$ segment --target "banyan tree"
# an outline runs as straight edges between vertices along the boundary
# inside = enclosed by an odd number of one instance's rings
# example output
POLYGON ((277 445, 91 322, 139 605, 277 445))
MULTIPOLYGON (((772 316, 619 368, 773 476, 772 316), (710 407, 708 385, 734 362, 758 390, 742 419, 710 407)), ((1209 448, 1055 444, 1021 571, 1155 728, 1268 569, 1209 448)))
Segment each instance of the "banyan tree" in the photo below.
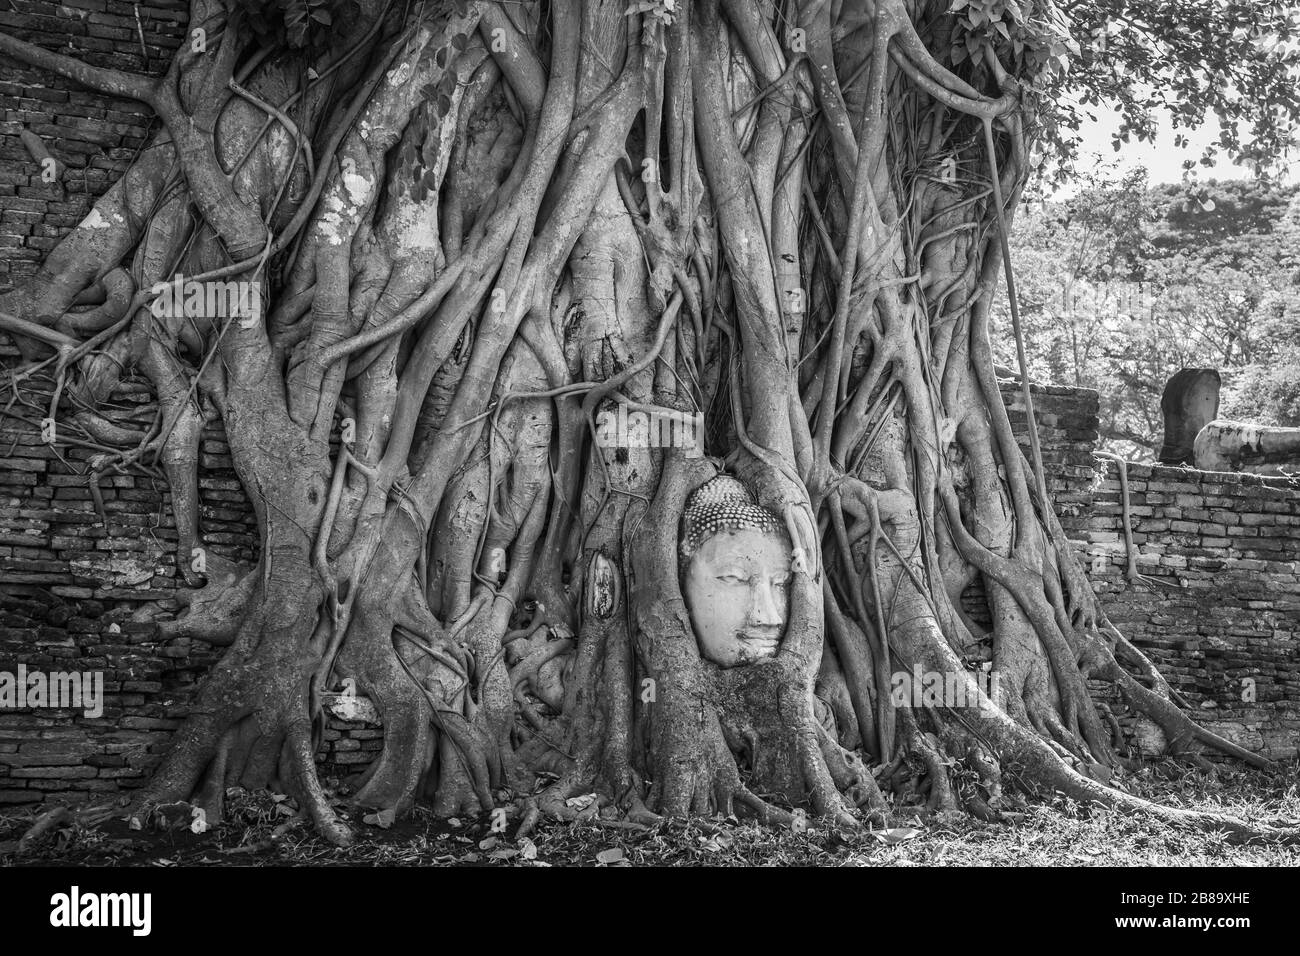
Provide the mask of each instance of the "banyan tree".
POLYGON ((1288 128, 1295 96, 1275 88, 1295 63, 1287 49, 1245 57, 1263 33, 1289 35, 1285 4, 1053 3, 1042 0, 425 0, 193 0, 185 40, 161 76, 130 75, 0 34, 0 54, 103 93, 145 102, 161 121, 137 158, 27 281, 0 300, 0 327, 23 351, 8 380, 52 382, 54 441, 96 445, 92 480, 149 461, 168 475, 185 609, 158 622, 161 640, 186 637, 224 647, 167 754, 128 812, 184 800, 217 817, 229 787, 287 791, 332 841, 352 835, 314 765, 329 696, 345 685, 374 704, 384 747, 349 797, 357 806, 400 813, 422 798, 444 815, 505 809, 522 821, 602 815, 643 823, 686 814, 737 813, 780 825, 802 812, 849 828, 889 816, 905 791, 933 810, 999 819, 1015 786, 1250 836, 1250 823, 1150 804, 1125 792, 1117 722, 1088 683, 1113 684, 1127 709, 1160 727, 1172 755, 1259 758, 1195 724, 1153 664, 1110 623, 1054 513, 1027 392, 1029 453, 1022 452, 1002 401, 990 341, 1019 337, 1008 233, 1025 186, 1068 147, 1075 103, 1114 102, 1142 133, 1141 83, 1168 78, 1169 96, 1228 111, 1224 82, 1197 72, 1220 62, 1258 144, 1288 128), (252 567, 208 552, 199 532, 199 433, 219 420, 261 539, 252 567), (152 427, 116 420, 104 400, 128 374, 148 380, 160 411, 152 427), (934 675, 942 695, 898 694, 898 674, 934 675), (992 626, 974 622, 960 596, 980 583, 992 626), (1010 301, 1011 327, 992 322, 997 301, 1010 301))

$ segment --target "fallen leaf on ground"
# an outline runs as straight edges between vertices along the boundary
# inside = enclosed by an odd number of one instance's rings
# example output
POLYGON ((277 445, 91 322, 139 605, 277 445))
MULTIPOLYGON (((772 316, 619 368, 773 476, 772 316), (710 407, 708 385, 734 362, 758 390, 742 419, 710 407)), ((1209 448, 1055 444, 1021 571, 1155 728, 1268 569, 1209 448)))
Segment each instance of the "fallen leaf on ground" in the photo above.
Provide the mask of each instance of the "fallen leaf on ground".
POLYGON ((395 812, 391 809, 386 809, 376 813, 368 814, 363 817, 363 823, 368 825, 377 826, 383 829, 387 829, 391 827, 395 818, 395 812))

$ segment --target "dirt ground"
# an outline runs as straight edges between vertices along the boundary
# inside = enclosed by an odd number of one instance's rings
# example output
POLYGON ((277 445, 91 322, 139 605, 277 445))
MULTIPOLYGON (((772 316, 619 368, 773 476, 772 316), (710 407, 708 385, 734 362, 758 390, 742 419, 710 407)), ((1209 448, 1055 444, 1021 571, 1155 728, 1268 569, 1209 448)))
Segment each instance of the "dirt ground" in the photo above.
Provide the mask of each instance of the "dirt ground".
MULTIPOLYGON (((347 849, 337 849, 312 834, 289 799, 271 793, 231 793, 226 820, 206 830, 177 818, 174 829, 162 829, 152 819, 135 831, 125 818, 114 818, 94 829, 67 823, 52 828, 17 855, 18 841, 38 816, 32 809, 0 814, 0 865, 59 864, 94 866, 694 866, 971 866, 1062 865, 1293 866, 1300 862, 1300 848, 1228 844, 1223 835, 1178 829, 1156 821, 1089 809, 1061 798, 1023 799, 1008 823, 986 824, 965 817, 942 819, 914 808, 899 808, 887 828, 852 832, 830 829, 811 819, 804 831, 768 829, 737 818, 670 822, 650 828, 599 820, 584 824, 541 823, 528 837, 516 838, 518 819, 465 818, 439 821, 423 807, 390 824, 350 813, 358 839, 347 849)), ((1128 790, 1171 805, 1224 812, 1261 825, 1300 824, 1300 773, 1295 760, 1268 773, 1224 768, 1213 778, 1168 762, 1155 763, 1123 779, 1128 790)))

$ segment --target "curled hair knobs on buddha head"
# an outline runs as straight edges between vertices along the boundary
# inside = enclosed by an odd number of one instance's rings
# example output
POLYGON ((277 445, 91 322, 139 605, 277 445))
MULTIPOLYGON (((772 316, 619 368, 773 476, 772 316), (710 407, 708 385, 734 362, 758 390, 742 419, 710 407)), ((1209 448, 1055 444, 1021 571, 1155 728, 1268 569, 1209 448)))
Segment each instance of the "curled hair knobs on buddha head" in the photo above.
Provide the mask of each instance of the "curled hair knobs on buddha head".
POLYGON ((683 513, 681 548, 681 557, 688 560, 706 540, 723 530, 734 531, 750 529, 787 538, 786 529, 778 516, 757 504, 746 486, 736 478, 725 475, 718 475, 703 484, 688 496, 683 513))

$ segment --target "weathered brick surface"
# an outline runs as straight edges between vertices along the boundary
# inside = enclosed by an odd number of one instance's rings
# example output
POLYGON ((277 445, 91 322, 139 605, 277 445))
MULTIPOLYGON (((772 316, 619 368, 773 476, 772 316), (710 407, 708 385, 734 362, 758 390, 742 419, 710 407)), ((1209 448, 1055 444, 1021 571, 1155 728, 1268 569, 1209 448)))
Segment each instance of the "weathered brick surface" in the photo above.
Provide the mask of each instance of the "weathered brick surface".
MULTIPOLYGON (((20 662, 30 670, 103 672, 103 713, 95 719, 73 710, 0 710, 0 802, 39 801, 55 791, 80 794, 137 787, 158 760, 187 709, 196 683, 220 652, 201 641, 159 642, 154 616, 176 607, 175 529, 166 482, 155 470, 142 468, 100 479, 103 516, 97 514, 88 483, 94 449, 43 444, 38 424, 50 395, 34 386, 0 423, 0 671, 15 673, 20 662)), ((208 550, 250 564, 256 559, 257 539, 253 513, 238 486, 220 428, 204 433, 200 525, 208 550)), ((109 399, 119 407, 138 405, 148 398, 141 381, 128 379, 109 399)))
POLYGON ((1081 541, 1095 567, 1093 580, 1112 622, 1153 658, 1171 684, 1198 710, 1202 724, 1245 747, 1279 757, 1295 755, 1300 734, 1300 487, 1285 479, 1203 472, 1170 466, 1128 465, 1132 538, 1137 554, 1138 583, 1125 580, 1126 555, 1118 465, 1107 461, 1081 541))
MULTIPOLYGON (((1036 386, 1032 390, 1041 449, 1043 454, 1048 492, 1052 497, 1063 528, 1074 539, 1086 525, 1087 515, 1092 503, 1092 487, 1098 465, 1093 455, 1098 439, 1098 395, 1094 390, 1061 386, 1036 386)), ((1002 392, 1013 430, 1021 441, 1025 456, 1029 456, 1025 407, 1021 387, 1004 382, 1002 392)))
MULTIPOLYGON (((1118 464, 1091 458, 1096 436, 1097 395, 1086 390, 1048 387, 1033 392, 1051 490, 1066 533, 1078 544, 1103 608, 1119 630, 1154 660, 1173 688, 1185 697, 1204 725, 1248 749, 1276 757, 1294 756, 1300 743, 1300 485, 1281 478, 1203 472, 1181 467, 1128 464, 1130 526, 1140 580, 1126 581, 1127 557, 1118 464)), ((1003 387, 1018 435, 1024 432, 1023 405, 1017 391, 1003 387)), ((1116 699, 1099 686, 1127 731, 1138 723, 1116 699)), ((1143 737, 1155 730, 1143 720, 1143 737)))

